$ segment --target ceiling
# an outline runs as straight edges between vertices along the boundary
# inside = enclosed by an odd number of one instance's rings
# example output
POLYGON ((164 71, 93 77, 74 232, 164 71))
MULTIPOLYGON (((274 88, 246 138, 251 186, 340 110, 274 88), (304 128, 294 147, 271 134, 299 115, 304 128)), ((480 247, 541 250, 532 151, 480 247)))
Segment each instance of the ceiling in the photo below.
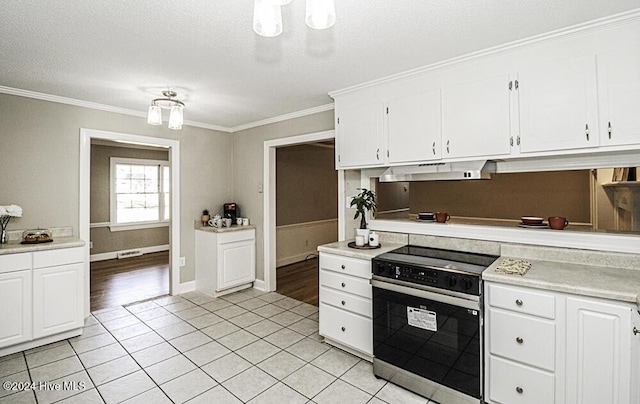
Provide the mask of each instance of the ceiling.
POLYGON ((284 33, 274 38, 260 37, 252 31, 253 0, 167 0, 37 1, 3 0, 0 21, 0 93, 20 89, 109 106, 144 115, 152 98, 159 97, 163 89, 173 88, 185 103, 185 122, 233 131, 265 119, 331 104, 330 92, 504 43, 640 7, 640 0, 366 0, 335 0, 337 19, 335 26, 322 32, 309 28, 304 24, 305 0, 294 0, 282 8, 284 33))

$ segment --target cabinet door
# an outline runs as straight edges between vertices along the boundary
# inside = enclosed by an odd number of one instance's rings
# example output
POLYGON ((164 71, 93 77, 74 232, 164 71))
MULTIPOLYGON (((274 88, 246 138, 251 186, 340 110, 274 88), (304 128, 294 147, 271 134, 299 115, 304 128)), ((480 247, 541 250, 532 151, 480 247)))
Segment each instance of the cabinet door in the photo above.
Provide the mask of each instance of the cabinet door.
POLYGON ((388 159, 389 163, 416 162, 439 159, 441 155, 441 107, 440 90, 429 92, 392 100, 387 103, 388 159))
POLYGON ((33 273, 33 337, 38 338, 70 330, 84 326, 83 315, 84 310, 83 275, 84 264, 80 263, 60 266, 35 269, 33 273))
POLYGON ((221 291, 233 287, 252 282, 255 280, 255 241, 251 240, 219 244, 218 249, 218 280, 217 291, 221 291))
POLYGON ((337 111, 337 126, 338 148, 336 157, 338 168, 375 166, 382 165, 384 161, 383 154, 383 108, 382 103, 373 103, 354 107, 350 107, 337 111))
POLYGON ((599 145, 597 117, 597 96, 595 56, 591 56, 574 58, 537 66, 531 65, 519 71, 519 96, 521 135, 520 152, 534 152, 594 147, 599 145))
POLYGON ((510 106, 509 75, 504 74, 482 79, 448 88, 442 90, 442 158, 505 155, 510 154, 510 106))
POLYGON ((32 332, 31 321, 32 317, 31 275, 31 270, 25 270, 0 274, 0 347, 7 346, 30 340, 32 332))
POLYGON ((619 404, 630 403, 631 369, 631 340, 633 336, 631 322, 631 307, 591 299, 568 297, 567 302, 566 384, 567 404, 619 404))
POLYGON ((634 41, 634 46, 627 47, 597 55, 597 61, 599 86, 600 136, 602 145, 612 145, 635 144, 640 143, 640 96, 640 37, 634 41))

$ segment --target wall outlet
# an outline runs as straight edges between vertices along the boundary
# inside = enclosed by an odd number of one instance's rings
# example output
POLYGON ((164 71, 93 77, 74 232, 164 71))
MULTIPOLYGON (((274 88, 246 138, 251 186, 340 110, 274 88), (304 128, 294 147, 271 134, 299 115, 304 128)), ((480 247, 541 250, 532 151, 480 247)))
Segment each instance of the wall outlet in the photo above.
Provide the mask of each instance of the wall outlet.
POLYGON ((263 185, 264 184, 260 183, 258 185, 258 191, 259 193, 263 193, 263 185))
POLYGON ((186 265, 186 257, 180 257, 180 267, 182 267, 186 265))
POLYGON ((89 242, 89 248, 92 249, 93 247, 93 242, 89 242))

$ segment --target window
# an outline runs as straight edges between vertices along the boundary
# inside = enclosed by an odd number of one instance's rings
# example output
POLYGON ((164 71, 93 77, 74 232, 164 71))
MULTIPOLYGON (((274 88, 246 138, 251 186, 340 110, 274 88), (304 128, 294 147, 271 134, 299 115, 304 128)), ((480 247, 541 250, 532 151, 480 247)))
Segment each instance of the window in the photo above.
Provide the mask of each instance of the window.
POLYGON ((163 226, 168 225, 170 213, 170 178, 169 161, 163 161, 122 158, 112 157, 110 161, 111 169, 111 198, 110 221, 112 230, 124 230, 136 228, 163 226))

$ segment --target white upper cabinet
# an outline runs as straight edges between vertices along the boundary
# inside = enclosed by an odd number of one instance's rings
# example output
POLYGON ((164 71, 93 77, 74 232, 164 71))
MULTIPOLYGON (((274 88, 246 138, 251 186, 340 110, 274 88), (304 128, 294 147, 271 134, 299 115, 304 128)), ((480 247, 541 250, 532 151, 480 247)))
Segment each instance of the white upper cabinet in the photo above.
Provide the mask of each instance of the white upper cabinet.
POLYGON ((384 163, 383 138, 383 106, 381 102, 376 102, 360 105, 347 107, 336 111, 336 122, 338 146, 336 159, 338 168, 352 168, 382 165, 384 163))
POLYGON ((519 70, 519 99, 521 139, 520 152, 535 152, 594 147, 599 145, 597 114, 597 89, 595 55, 590 55, 562 60, 539 65, 531 64, 519 70))
POLYGON ((449 158, 505 155, 510 153, 510 107, 509 74, 501 74, 490 77, 486 77, 462 84, 442 89, 442 158, 449 158))
POLYGON ((600 136, 602 146, 611 145, 636 144, 640 143, 640 38, 640 34, 637 34, 632 46, 627 46, 606 52, 597 55, 597 61, 599 88, 600 136))
POLYGON ((389 163, 419 162, 428 160, 441 159, 441 106, 440 91, 436 90, 395 99, 388 101, 386 110, 387 124, 388 150, 387 155, 389 163))

